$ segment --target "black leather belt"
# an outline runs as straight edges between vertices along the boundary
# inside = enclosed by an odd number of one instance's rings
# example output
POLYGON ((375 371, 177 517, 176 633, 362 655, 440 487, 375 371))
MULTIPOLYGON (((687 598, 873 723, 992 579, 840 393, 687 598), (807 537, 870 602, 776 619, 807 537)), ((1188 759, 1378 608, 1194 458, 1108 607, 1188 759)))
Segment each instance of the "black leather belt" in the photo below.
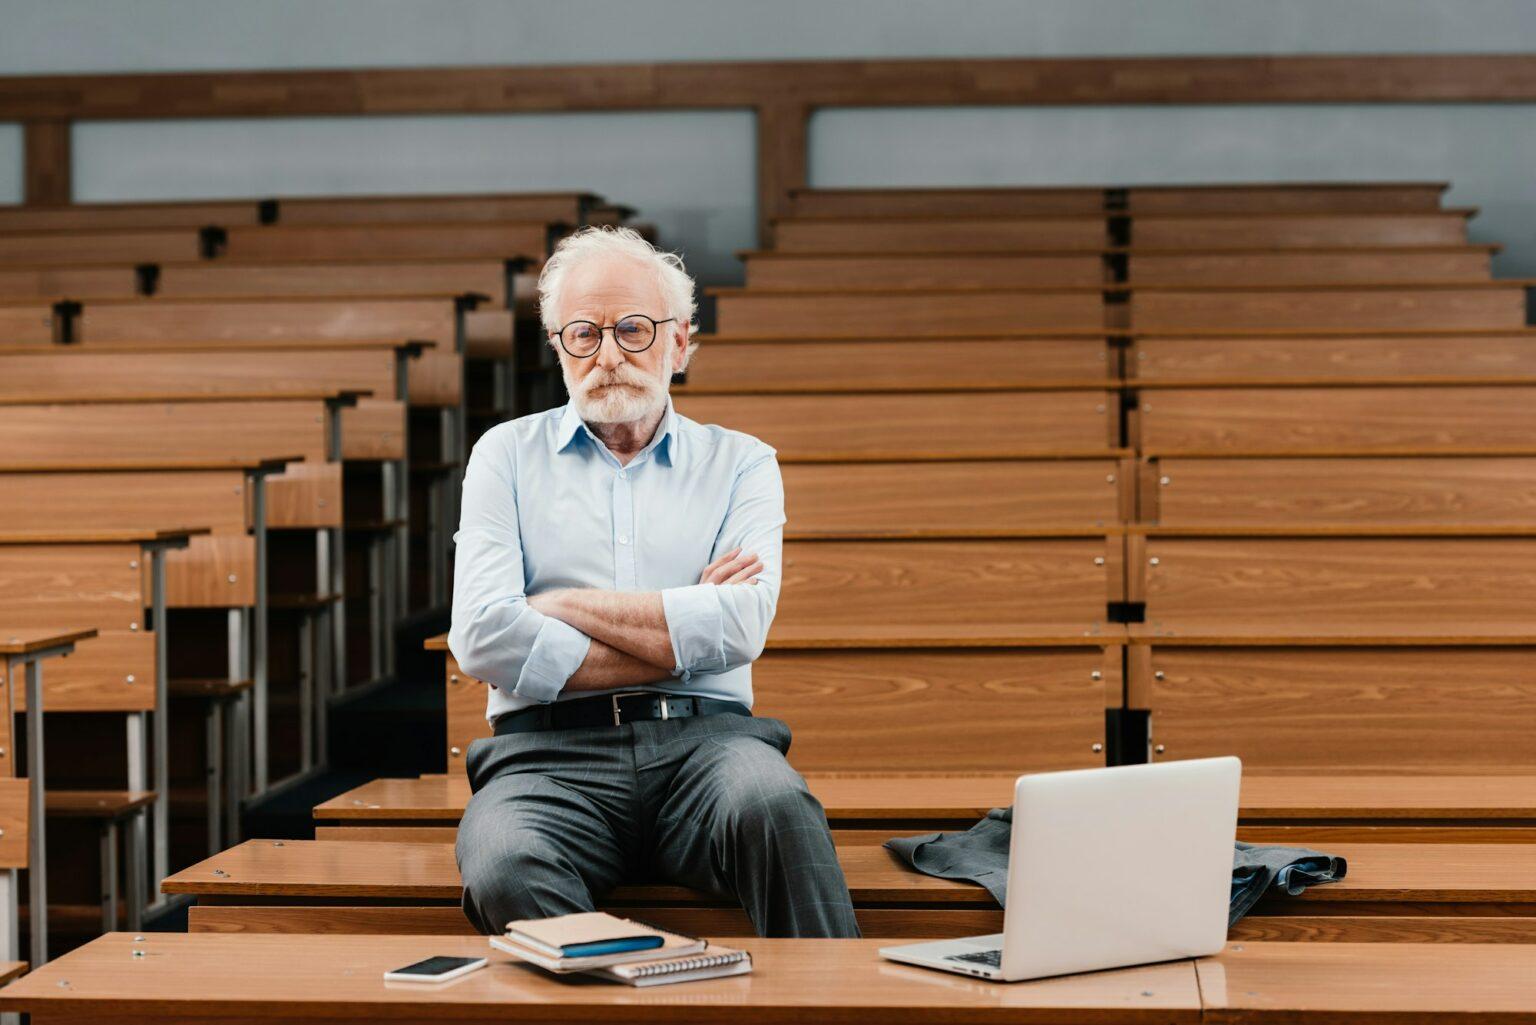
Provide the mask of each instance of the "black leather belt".
POLYGON ((737 702, 700 697, 669 695, 646 691, 629 691, 555 702, 501 715, 495 722, 493 733, 497 736, 537 731, 612 726, 641 721, 667 720, 719 714, 751 716, 750 710, 737 702))

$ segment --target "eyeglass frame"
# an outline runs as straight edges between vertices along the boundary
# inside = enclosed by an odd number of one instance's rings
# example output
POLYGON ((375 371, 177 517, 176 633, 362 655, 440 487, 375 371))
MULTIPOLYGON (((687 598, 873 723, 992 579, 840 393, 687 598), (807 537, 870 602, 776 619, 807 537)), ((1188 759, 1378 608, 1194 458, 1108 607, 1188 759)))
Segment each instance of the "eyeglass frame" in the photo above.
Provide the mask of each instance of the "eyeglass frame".
POLYGON ((603 338, 607 332, 613 331, 615 343, 623 351, 637 354, 646 351, 653 346, 659 334, 658 328, 663 324, 676 322, 678 318, 672 317, 658 321, 644 314, 635 313, 618 318, 613 325, 604 326, 588 320, 573 320, 554 332, 549 333, 557 339, 562 350, 573 359, 582 359, 593 358, 601 351, 603 338), (641 318, 652 323, 652 338, 642 349, 633 349, 624 345, 618 338, 616 329, 619 324, 633 318, 641 318), (599 330, 599 342, 590 353, 579 355, 571 352, 564 340, 564 332, 575 324, 587 324, 599 330))

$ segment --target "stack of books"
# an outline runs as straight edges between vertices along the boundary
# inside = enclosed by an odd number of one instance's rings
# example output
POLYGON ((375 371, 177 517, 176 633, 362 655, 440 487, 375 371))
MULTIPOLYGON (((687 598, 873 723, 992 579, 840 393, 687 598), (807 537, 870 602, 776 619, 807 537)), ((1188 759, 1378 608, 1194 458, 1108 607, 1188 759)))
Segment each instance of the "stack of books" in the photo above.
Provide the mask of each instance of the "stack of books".
POLYGON ((708 944, 707 940, 665 931, 641 922, 598 912, 587 912, 542 919, 514 921, 507 925, 505 935, 489 938, 492 946, 555 973, 586 972, 634 986, 650 986, 744 974, 751 971, 751 957, 747 951, 708 944))

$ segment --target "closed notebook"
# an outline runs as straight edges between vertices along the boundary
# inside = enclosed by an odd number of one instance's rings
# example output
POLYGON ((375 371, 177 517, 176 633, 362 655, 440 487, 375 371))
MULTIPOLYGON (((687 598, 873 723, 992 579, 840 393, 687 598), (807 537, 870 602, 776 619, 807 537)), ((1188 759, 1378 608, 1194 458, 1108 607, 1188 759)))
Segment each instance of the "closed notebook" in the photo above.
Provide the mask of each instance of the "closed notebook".
POLYGON ((749 973, 752 969, 751 957, 747 951, 718 946, 710 946, 703 952, 688 956, 632 962, 591 970, 590 974, 612 979, 637 987, 661 985, 724 977, 749 973))
POLYGON ((648 925, 600 912, 587 912, 544 919, 515 921, 508 924, 506 936, 491 937, 491 945, 555 972, 574 972, 632 961, 682 956, 697 953, 706 947, 705 941, 657 929, 648 925))

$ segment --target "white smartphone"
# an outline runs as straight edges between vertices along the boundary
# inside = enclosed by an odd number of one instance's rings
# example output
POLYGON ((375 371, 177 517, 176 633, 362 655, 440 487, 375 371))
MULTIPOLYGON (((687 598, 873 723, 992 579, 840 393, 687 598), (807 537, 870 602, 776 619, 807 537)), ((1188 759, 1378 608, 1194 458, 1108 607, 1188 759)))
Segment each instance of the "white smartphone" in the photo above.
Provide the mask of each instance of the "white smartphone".
POLYGON ((440 983, 459 977, 486 965, 488 958, 480 957, 433 956, 404 967, 385 972, 383 978, 389 981, 440 983))

